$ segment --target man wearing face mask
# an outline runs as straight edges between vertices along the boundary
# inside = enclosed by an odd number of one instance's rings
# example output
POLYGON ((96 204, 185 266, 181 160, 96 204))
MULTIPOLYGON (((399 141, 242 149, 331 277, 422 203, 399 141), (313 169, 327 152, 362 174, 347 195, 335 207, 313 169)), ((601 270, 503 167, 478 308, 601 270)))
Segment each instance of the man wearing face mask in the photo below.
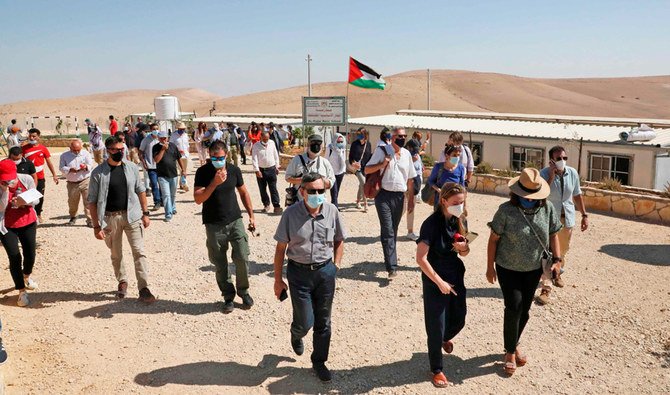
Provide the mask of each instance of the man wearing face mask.
MULTIPOLYGON (((59 181, 50 158, 51 156, 49 150, 43 145, 39 143, 41 134, 40 130, 33 128, 29 130, 29 140, 25 142, 22 147, 23 155, 26 159, 32 161, 35 166, 38 180, 36 189, 43 195, 45 192, 45 177, 44 166, 46 165, 49 169, 52 175, 52 179, 56 185, 59 181)), ((41 197, 39 202, 35 207, 39 224, 43 223, 43 220, 41 216, 44 200, 44 196, 41 197)))
POLYGON ((202 204, 202 220, 206 230, 206 244, 210 261, 216 268, 216 280, 224 300, 223 313, 228 314, 234 310, 234 299, 236 294, 241 297, 243 309, 250 309, 255 303, 249 294, 248 263, 249 250, 248 237, 244 225, 241 212, 235 192, 237 192, 249 216, 249 230, 254 231, 256 226, 252 203, 240 169, 227 161, 227 147, 223 141, 216 141, 209 146, 210 158, 206 164, 197 169, 194 182, 194 199, 196 204, 202 204), (227 251, 232 247, 232 259, 235 266, 235 286, 229 271, 227 251))
MULTIPOLYGON (((335 182, 335 176, 330 162, 320 156, 323 144, 323 137, 317 134, 313 134, 308 137, 308 147, 305 153, 294 157, 286 168, 285 180, 292 184, 293 188, 298 189, 302 181, 302 176, 311 172, 317 173, 324 177, 325 189, 331 189, 335 182)), ((298 200, 302 200, 302 194, 298 193, 298 200)))
POLYGON ((9 149, 9 158, 17 165, 17 174, 25 174, 30 175, 33 179, 36 186, 37 184, 37 179, 36 170, 34 164, 30 161, 23 157, 21 147, 16 146, 9 149))
POLYGON ((277 214, 282 212, 279 195, 277 188, 277 176, 279 173, 279 156, 275 145, 269 142, 269 135, 266 131, 261 134, 261 140, 252 146, 252 165, 256 175, 262 201, 265 213, 270 213, 270 202, 274 208, 274 213, 277 214), (271 192, 268 197, 267 189, 271 192))
POLYGON ((70 144, 70 150, 61 154, 59 166, 61 173, 66 177, 67 185, 69 213, 70 219, 67 225, 75 225, 80 199, 84 205, 84 211, 86 218, 86 225, 92 228, 92 221, 89 209, 87 203, 90 173, 94 165, 93 160, 89 152, 82 149, 82 142, 78 139, 74 139, 70 144))
POLYGON ((151 131, 142 141, 139 148, 142 158, 143 167, 145 171, 145 177, 148 177, 152 193, 154 206, 153 207, 153 211, 157 210, 162 206, 162 202, 160 188, 158 182, 158 176, 156 168, 156 164, 153 155, 153 147, 159 143, 158 139, 159 127, 156 123, 150 125, 151 131))
POLYGON ((162 130, 159 134, 159 144, 154 146, 152 152, 156 166, 156 170, 158 177, 158 183, 160 188, 163 206, 165 211, 165 222, 170 222, 173 216, 177 213, 176 206, 176 192, 179 172, 176 167, 179 167, 181 174, 185 174, 185 169, 180 161, 181 155, 176 145, 168 141, 168 133, 162 130))
MULTIPOLYGON (((572 234, 572 230, 576 223, 575 214, 575 207, 581 212, 581 231, 587 231, 589 224, 584 202, 581 193, 579 174, 575 168, 566 165, 568 159, 565 149, 559 145, 549 149, 549 166, 541 170, 540 174, 546 180, 550 187, 550 194, 548 198, 560 216, 563 227, 558 233, 559 242, 563 256, 562 268, 564 268, 572 234)), ((541 305, 549 303, 549 296, 552 288, 552 284, 560 288, 564 287, 564 280, 559 276, 554 279, 548 279, 542 276, 542 292, 535 300, 541 305)))
MULTIPOLYGON (((392 131, 392 142, 390 146, 392 150, 392 155, 387 154, 385 147, 377 147, 365 169, 366 175, 379 171, 384 171, 381 183, 381 189, 375 198, 375 206, 381 226, 381 232, 380 237, 383 249, 384 262, 390 281, 396 277, 397 264, 398 260, 396 244, 399 224, 402 216, 405 197, 405 192, 413 189, 414 178, 417 174, 413 164, 412 156, 408 150, 404 148, 407 137, 405 129, 401 127, 394 127, 392 131)), ((408 194, 407 213, 413 213, 415 204, 414 194, 408 194)))
POLYGON ((178 121, 176 133, 173 133, 170 138, 170 142, 176 146, 180 154, 180 161, 183 172, 180 177, 179 188, 182 190, 187 192, 189 190, 187 182, 186 173, 188 171, 189 153, 189 137, 186 131, 186 124, 178 121))
POLYGON ((274 294, 280 301, 289 289, 293 312, 293 319, 291 325, 291 345, 296 355, 302 355, 304 351, 303 338, 313 326, 313 351, 311 357, 312 366, 319 379, 325 382, 331 381, 332 376, 325 364, 328 358, 331 334, 331 312, 335 289, 335 281, 337 270, 340 266, 344 247, 345 231, 341 216, 335 206, 325 201, 325 179, 321 174, 311 172, 302 177, 300 192, 304 200, 285 209, 273 239, 277 241, 274 260, 274 294), (288 259, 287 270, 288 285, 283 281, 282 272, 285 255, 288 259))
POLYGON ((104 240, 111 253, 111 258, 115 276, 118 282, 117 295, 119 299, 126 298, 128 282, 123 261, 123 234, 125 233, 132 252, 140 302, 147 304, 155 302, 155 297, 148 288, 147 260, 144 251, 144 229, 150 225, 149 213, 146 200, 145 187, 139 175, 139 168, 131 162, 124 160, 124 147, 119 138, 112 136, 105 140, 105 146, 109 155, 107 160, 95 168, 91 174, 87 200, 93 223, 95 239, 104 240))
POLYGON ((93 152, 95 162, 99 164, 103 162, 103 157, 104 145, 102 141, 102 131, 99 126, 87 118, 85 120, 85 124, 87 128, 90 147, 93 152))

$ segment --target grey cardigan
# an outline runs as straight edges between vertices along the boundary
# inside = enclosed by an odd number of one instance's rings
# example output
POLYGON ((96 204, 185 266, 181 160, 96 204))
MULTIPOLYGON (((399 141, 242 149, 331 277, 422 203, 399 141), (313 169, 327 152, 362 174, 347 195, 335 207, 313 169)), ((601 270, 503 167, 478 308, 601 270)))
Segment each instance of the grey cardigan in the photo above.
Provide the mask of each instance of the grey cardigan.
MULTIPOLYGON (((96 203, 98 212, 99 225, 103 228, 107 227, 104 219, 107 200, 109 190, 110 174, 111 168, 107 161, 105 161, 94 169, 91 174, 89 183, 88 198, 88 203, 96 203)), ((131 223, 142 219, 142 211, 138 195, 145 192, 145 186, 140 177, 138 167, 133 163, 123 159, 122 164, 127 184, 128 192, 127 221, 131 223)))

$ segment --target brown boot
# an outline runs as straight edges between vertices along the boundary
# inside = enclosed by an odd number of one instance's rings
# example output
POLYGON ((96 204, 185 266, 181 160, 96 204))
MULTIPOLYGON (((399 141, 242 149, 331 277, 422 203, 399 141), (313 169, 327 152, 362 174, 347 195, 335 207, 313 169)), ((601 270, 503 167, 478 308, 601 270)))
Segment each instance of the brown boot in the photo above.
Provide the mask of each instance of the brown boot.
POLYGON ((550 300, 549 295, 551 290, 543 289, 540 294, 536 298, 536 303, 539 305, 544 305, 548 304, 550 300))

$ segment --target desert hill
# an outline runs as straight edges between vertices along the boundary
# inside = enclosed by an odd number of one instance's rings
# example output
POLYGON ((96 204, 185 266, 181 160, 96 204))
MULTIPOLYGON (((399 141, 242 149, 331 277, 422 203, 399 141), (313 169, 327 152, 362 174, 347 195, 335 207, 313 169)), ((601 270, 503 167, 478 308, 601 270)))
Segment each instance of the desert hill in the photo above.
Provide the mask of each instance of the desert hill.
MULTIPOLYGON (((502 74, 450 70, 432 70, 431 109, 458 111, 483 111, 624 117, 660 118, 670 119, 670 76, 603 78, 539 79, 502 74)), ((11 117, 23 120, 29 115, 76 115, 81 120, 88 117, 104 125, 108 115, 113 114, 120 118, 130 113, 153 111, 153 97, 165 92, 178 96, 183 111, 194 111, 199 115, 207 115, 213 101, 216 101, 216 112, 244 112, 299 113, 301 109, 301 97, 307 93, 306 85, 284 89, 224 98, 200 89, 135 90, 47 100, 36 100, 0 105, 0 119, 5 125, 11 117)), ((349 88, 350 115, 357 116, 391 113, 399 109, 426 109, 426 72, 422 70, 402 73, 386 77, 387 87, 385 91, 359 89, 353 86, 349 88)), ((314 96, 346 95, 347 84, 343 81, 313 84, 312 91, 314 96)))

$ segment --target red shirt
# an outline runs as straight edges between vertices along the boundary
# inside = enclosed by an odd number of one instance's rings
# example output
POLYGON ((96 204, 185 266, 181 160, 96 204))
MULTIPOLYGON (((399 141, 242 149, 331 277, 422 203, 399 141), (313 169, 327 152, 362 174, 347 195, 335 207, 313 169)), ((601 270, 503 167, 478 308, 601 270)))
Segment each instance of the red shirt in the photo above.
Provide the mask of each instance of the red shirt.
POLYGON ((111 120, 110 123, 110 134, 113 136, 118 130, 118 122, 115 120, 111 120))
POLYGON ((249 134, 249 138, 252 144, 256 144, 255 143, 260 141, 262 132, 259 129, 255 134, 254 132, 250 130, 248 134, 249 134))
POLYGON ((29 160, 33 163, 36 169, 36 174, 38 179, 44 179, 45 177, 44 172, 45 160, 51 156, 49 150, 44 146, 40 144, 33 145, 29 144, 22 146, 23 156, 29 160))
POLYGON ((7 228, 20 228, 34 223, 37 219, 36 212, 32 206, 25 206, 18 208, 14 208, 10 201, 19 194, 27 190, 27 188, 19 181, 15 190, 8 189, 9 196, 8 197, 8 204, 5 211, 4 221, 7 228))

